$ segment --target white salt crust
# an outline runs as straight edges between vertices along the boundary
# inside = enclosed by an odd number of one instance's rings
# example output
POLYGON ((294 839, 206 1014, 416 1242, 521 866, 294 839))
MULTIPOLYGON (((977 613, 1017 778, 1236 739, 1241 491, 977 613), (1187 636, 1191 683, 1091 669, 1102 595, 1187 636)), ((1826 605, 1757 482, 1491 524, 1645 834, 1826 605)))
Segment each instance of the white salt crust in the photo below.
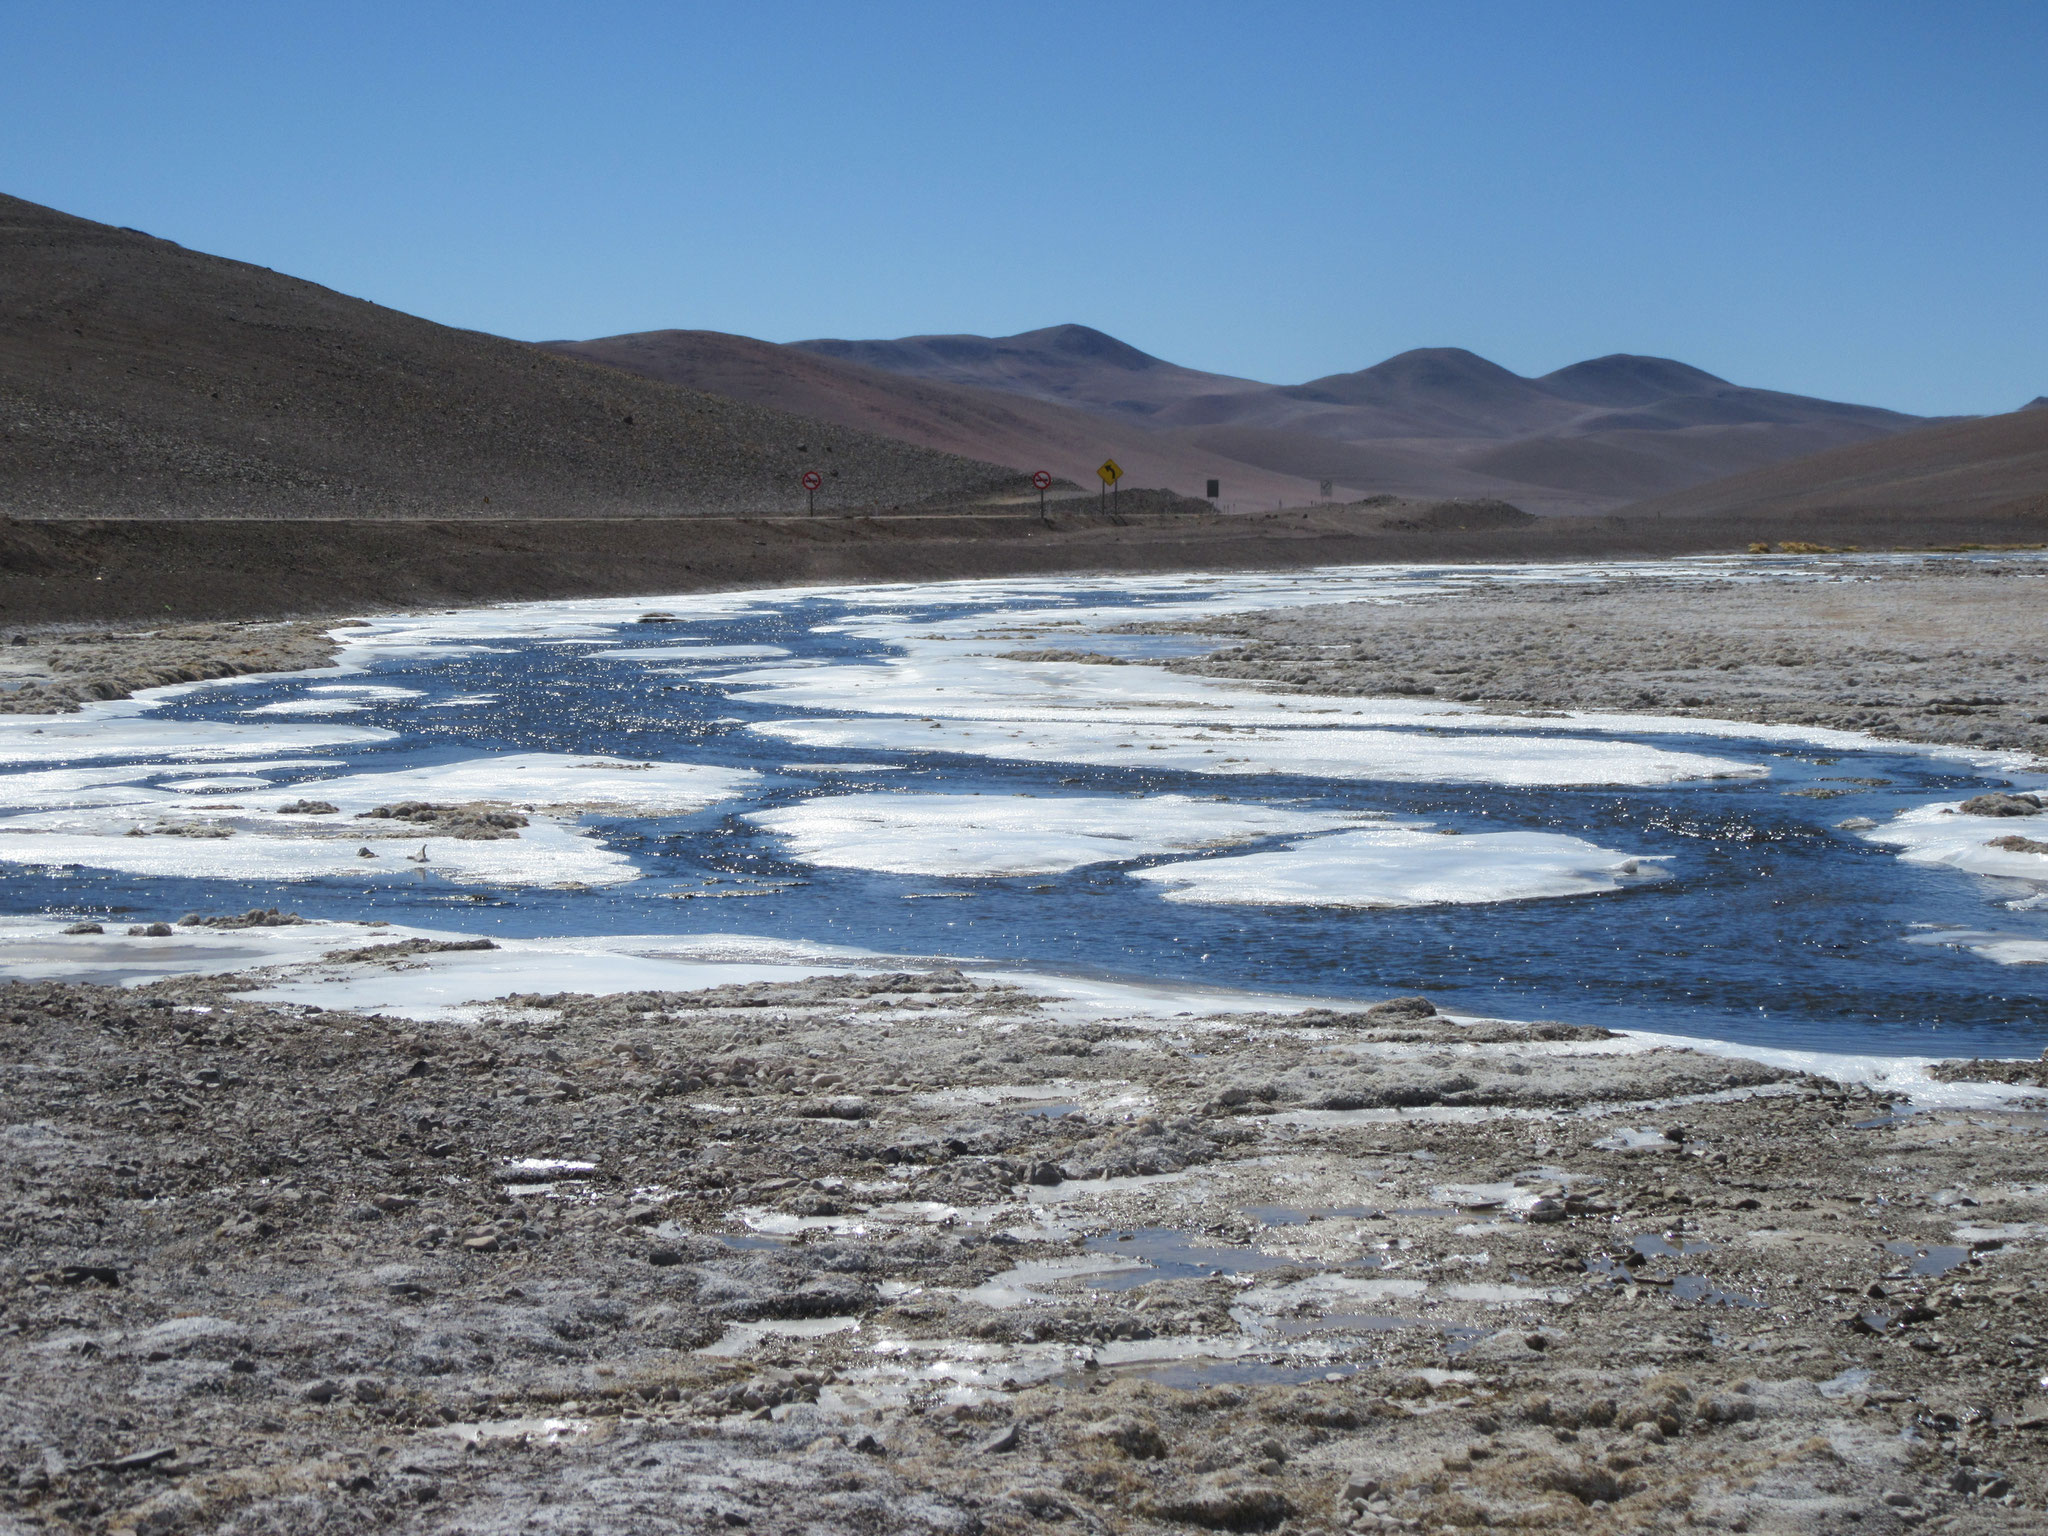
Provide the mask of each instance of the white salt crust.
POLYGON ((1163 885, 1167 900, 1208 904, 1306 905, 1373 908, 1486 903, 1607 893, 1667 877, 1660 863, 1559 834, 1519 831, 1447 836, 1432 828, 1386 827, 1345 832, 1270 851, 1165 864, 1131 872, 1134 878, 1163 885))
POLYGON ((1038 798, 1030 796, 874 793, 814 798, 784 809, 749 814, 746 819, 784 838, 791 857, 812 864, 934 876, 1013 876, 1056 873, 1085 865, 1230 844, 1265 836, 1317 831, 1349 824, 1348 816, 1198 800, 1186 796, 1038 798))

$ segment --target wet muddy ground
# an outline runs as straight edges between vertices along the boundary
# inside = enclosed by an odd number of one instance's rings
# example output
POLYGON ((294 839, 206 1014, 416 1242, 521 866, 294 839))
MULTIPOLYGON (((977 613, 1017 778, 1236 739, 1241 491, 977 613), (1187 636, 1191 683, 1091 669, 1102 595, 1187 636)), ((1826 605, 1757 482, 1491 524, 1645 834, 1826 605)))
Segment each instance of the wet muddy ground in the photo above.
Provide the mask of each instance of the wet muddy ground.
POLYGON ((2048 1500, 2048 1188, 2041 1176, 2045 1116, 2025 1109, 1898 1112, 1866 1089, 1574 1027, 1447 1019, 1419 1001, 1332 1013, 1092 1017, 941 969, 650 994, 511 996, 466 1022, 434 1025, 249 1001, 233 977, 114 988, 18 982, 0 991, 9 1113, 0 1152, 0 1528, 47 1531, 1268 1531, 1407 1530, 2033 1531, 2048 1500))

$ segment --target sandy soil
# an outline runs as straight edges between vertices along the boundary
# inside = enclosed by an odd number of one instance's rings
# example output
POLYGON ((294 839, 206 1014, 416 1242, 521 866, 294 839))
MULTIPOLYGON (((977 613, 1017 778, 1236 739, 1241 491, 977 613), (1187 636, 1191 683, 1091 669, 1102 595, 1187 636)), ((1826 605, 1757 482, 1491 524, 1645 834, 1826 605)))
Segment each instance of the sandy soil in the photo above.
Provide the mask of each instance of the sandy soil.
POLYGON ((2048 753, 2048 565, 2014 561, 1857 569, 1855 582, 1691 584, 1668 580, 1502 588, 1393 606, 1341 605, 1244 615, 1205 623, 1204 633, 1241 637, 1243 644, 1171 664, 1175 670, 1293 685, 1312 692, 1363 696, 1422 695, 1537 711, 1595 709, 1842 727, 1892 738, 2048 753))
MULTIPOLYGON (((17 983, 0 992, 9 1095, 0 1214, 0 1524, 48 1531, 948 1531, 1405 1530, 2035 1531, 2048 1491, 2048 1269, 2039 1112, 1887 1114, 1869 1093, 1718 1055, 1632 1048, 1595 1030, 1447 1021, 1415 1001, 1359 1012, 1063 1022, 1030 996, 940 971, 614 997, 516 997, 468 1027, 252 1004, 229 978, 121 989, 17 983), (1128 1254, 1176 1267, 1134 1286, 1128 1254)), ((348 928, 335 964, 360 964, 376 933, 348 928)), ((391 967, 419 964, 418 943, 388 947, 391 967)))

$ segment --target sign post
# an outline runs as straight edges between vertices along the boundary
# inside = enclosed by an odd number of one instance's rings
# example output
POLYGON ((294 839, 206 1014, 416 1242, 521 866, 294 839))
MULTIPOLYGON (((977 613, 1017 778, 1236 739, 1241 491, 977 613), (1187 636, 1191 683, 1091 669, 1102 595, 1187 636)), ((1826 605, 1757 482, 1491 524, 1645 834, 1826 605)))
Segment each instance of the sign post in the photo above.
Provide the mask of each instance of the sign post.
POLYGON ((823 477, 817 470, 808 470, 801 476, 801 483, 809 497, 809 513, 815 516, 815 493, 822 487, 823 477))
POLYGON ((1052 481, 1050 473, 1044 470, 1038 470, 1031 477, 1031 482, 1038 491, 1040 498, 1041 522, 1047 521, 1045 495, 1052 481))
POLYGON ((1102 465, 1098 467, 1097 473, 1103 484, 1106 499, 1109 492, 1117 486, 1124 473, 1114 459, 1106 459, 1102 465))

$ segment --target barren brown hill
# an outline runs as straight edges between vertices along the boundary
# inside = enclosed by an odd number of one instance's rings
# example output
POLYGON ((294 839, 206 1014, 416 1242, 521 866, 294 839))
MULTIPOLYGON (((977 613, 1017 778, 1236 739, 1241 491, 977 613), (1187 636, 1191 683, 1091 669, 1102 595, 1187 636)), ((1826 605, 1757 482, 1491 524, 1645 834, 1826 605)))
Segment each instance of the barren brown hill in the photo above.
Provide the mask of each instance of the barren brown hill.
MULTIPOLYGON (((791 344, 799 350, 936 385, 997 391, 1066 405, 1182 441, 1197 460, 1226 461, 1309 484, 1327 479, 1348 490, 1414 496, 1502 497, 1541 513, 1593 512, 1840 445, 1876 439, 1924 426, 1925 419, 1883 409, 1745 387, 1674 360, 1617 353, 1528 379, 1459 347, 1416 349, 1356 372, 1282 386, 1205 373, 1161 360, 1086 326, 1064 325, 1007 337, 925 336, 889 341, 814 341, 791 344)), ((1195 484, 1165 477, 1160 483, 1195 492, 1195 484)))
POLYGON ((2015 538, 2048 536, 2048 410, 2024 408, 2011 414, 1944 424, 1874 442, 1842 447, 1636 503, 1626 513, 1667 517, 1700 517, 1739 513, 1754 517, 1778 515, 1791 519, 1819 514, 1896 517, 1902 526, 1924 514, 2012 521, 2015 538))
POLYGON ((813 466, 827 477, 821 506, 884 506, 967 499, 1022 485, 1013 470, 607 369, 503 338, 448 328, 267 270, 0 196, 0 510, 19 517, 96 516, 618 516, 788 512, 805 505, 797 479, 813 466))
POLYGON ((1318 494, 1315 482, 1244 464, 1180 435, 1156 433, 1114 414, 1100 414, 1027 395, 894 373, 825 354, 718 332, 667 329, 590 340, 541 343, 555 351, 669 382, 1031 472, 1040 468, 1092 491, 1097 464, 1114 457, 1133 485, 1172 487, 1199 494, 1208 478, 1222 480, 1225 500, 1308 502, 1318 494))
POLYGON ((1270 391, 1274 386, 1171 364, 1089 326, 1069 323, 1009 336, 939 335, 868 341, 825 339, 792 343, 793 348, 898 374, 938 382, 995 389, 1111 415, 1144 420, 1183 400, 1238 391, 1270 391))

